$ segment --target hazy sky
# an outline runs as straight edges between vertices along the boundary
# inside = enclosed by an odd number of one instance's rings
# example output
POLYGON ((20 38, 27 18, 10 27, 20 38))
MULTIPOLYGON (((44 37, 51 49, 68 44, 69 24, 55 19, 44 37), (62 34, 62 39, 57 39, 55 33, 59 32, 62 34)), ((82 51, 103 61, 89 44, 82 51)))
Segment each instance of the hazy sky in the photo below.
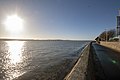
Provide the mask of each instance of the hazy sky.
POLYGON ((99 35, 100 33, 106 29, 111 29, 116 27, 116 17, 118 14, 118 10, 120 7, 120 0, 0 0, 0 23, 1 21, 0 28, 0 37, 12 37, 31 38, 50 39, 93 39, 99 35), (10 15, 17 13, 23 20, 24 18, 24 30, 20 34, 10 35, 11 34, 7 31, 2 23, 2 22, 8 14, 9 15, 10 15))

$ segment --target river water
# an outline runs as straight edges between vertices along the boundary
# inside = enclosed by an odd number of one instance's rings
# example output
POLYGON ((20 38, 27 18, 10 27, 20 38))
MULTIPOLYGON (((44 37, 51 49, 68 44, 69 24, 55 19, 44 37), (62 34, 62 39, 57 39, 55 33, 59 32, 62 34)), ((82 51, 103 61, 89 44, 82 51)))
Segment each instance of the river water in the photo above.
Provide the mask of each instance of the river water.
POLYGON ((65 76, 70 70, 75 62, 78 58, 80 54, 80 52, 83 48, 85 45, 89 43, 89 41, 0 41, 0 80, 62 80, 65 76))

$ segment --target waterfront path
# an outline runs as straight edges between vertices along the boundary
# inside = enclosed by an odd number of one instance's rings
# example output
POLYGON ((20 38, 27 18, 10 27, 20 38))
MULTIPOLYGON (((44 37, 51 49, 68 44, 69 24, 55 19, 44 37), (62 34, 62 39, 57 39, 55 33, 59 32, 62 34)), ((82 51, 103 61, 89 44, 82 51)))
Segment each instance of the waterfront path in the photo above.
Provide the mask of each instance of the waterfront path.
POLYGON ((96 79, 94 80, 105 80, 103 79, 108 80, 120 80, 120 52, 118 52, 108 48, 95 43, 92 43, 92 51, 94 56, 95 54, 97 58, 94 62, 94 64, 98 63, 99 61, 100 65, 99 67, 95 67, 97 68, 95 73, 96 77, 95 76, 96 79))

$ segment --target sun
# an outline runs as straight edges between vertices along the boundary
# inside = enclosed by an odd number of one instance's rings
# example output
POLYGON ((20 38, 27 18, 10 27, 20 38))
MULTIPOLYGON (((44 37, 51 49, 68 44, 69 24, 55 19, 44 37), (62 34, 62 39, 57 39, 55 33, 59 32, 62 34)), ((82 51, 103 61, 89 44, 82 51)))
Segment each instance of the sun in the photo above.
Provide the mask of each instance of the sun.
POLYGON ((16 15, 12 15, 8 16, 7 17, 4 22, 4 23, 6 30, 12 33, 17 33, 22 31, 23 29, 23 19, 19 17, 19 16, 15 14, 16 15))

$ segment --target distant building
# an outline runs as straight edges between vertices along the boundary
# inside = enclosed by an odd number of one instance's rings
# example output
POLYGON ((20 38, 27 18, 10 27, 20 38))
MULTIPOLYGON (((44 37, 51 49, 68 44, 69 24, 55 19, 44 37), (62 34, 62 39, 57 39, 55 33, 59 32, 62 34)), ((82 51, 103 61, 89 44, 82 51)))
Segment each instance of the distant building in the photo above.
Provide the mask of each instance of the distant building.
POLYGON ((117 28, 116 33, 117 31, 117 36, 119 36, 120 34, 120 8, 119 10, 119 15, 117 17, 117 28))

